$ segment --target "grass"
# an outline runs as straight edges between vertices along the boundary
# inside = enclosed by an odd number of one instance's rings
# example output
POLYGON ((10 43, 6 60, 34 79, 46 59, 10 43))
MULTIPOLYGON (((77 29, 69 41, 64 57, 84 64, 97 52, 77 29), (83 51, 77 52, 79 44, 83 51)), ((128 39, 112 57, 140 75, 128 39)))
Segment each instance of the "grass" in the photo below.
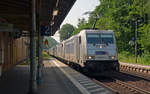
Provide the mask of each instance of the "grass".
POLYGON ((43 59, 47 59, 51 58, 51 56, 47 54, 47 53, 43 51, 42 54, 43 55, 43 59))
POLYGON ((140 64, 145 65, 150 65, 150 56, 149 58, 145 56, 139 57, 141 56, 138 56, 137 61, 137 63, 135 61, 135 57, 129 53, 119 53, 118 56, 119 57, 119 61, 127 63, 140 64))

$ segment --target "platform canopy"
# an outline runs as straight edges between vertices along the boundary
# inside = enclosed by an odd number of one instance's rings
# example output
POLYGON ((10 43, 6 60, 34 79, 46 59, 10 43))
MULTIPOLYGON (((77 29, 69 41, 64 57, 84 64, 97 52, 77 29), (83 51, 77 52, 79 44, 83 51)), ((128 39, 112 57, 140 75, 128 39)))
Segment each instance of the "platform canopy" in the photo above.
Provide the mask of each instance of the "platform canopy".
MULTIPOLYGON (((32 16, 31 18, 32 4, 31 0, 0 0, 0 23, 5 23, 12 24, 16 27, 21 29, 24 30, 30 31, 31 30, 32 16)), ((66 16, 70 10, 76 0, 36 0, 37 4, 37 18, 40 25, 46 25, 51 26, 52 34, 53 35, 59 27, 66 16)))

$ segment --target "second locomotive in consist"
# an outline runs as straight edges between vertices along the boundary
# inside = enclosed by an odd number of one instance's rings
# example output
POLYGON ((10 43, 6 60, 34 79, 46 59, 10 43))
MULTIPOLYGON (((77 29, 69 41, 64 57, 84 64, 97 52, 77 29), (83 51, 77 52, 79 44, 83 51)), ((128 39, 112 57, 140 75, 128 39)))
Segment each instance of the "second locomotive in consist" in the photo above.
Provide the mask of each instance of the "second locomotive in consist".
POLYGON ((56 57, 60 59, 68 62, 68 64, 69 64, 82 69, 85 71, 90 71, 93 73, 105 73, 103 72, 114 70, 119 71, 119 66, 117 53, 117 49, 115 37, 114 32, 111 30, 100 30, 88 29, 84 29, 77 35, 75 35, 59 44, 53 47, 49 50, 49 52, 51 55, 56 57))

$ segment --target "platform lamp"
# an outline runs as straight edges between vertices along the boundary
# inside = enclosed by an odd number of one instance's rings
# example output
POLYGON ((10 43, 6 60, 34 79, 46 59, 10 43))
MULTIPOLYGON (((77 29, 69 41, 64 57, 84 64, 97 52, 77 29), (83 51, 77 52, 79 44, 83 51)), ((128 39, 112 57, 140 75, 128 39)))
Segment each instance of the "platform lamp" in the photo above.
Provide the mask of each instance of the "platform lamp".
POLYGON ((53 12, 53 16, 57 16, 59 11, 58 9, 54 9, 53 12))

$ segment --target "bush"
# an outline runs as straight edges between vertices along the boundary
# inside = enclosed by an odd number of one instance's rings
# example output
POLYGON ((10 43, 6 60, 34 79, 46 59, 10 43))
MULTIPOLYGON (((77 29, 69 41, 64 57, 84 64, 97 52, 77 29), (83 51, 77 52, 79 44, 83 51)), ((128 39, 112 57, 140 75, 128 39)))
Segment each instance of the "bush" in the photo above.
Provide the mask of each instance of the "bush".
MULTIPOLYGON (((118 55, 119 61, 129 63, 136 63, 135 61, 135 57, 132 53, 131 55, 130 52, 124 52, 126 51, 119 53, 118 55)), ((150 54, 146 53, 143 53, 142 56, 138 56, 137 58, 137 64, 150 65, 150 61, 149 57, 150 59, 150 54)))

